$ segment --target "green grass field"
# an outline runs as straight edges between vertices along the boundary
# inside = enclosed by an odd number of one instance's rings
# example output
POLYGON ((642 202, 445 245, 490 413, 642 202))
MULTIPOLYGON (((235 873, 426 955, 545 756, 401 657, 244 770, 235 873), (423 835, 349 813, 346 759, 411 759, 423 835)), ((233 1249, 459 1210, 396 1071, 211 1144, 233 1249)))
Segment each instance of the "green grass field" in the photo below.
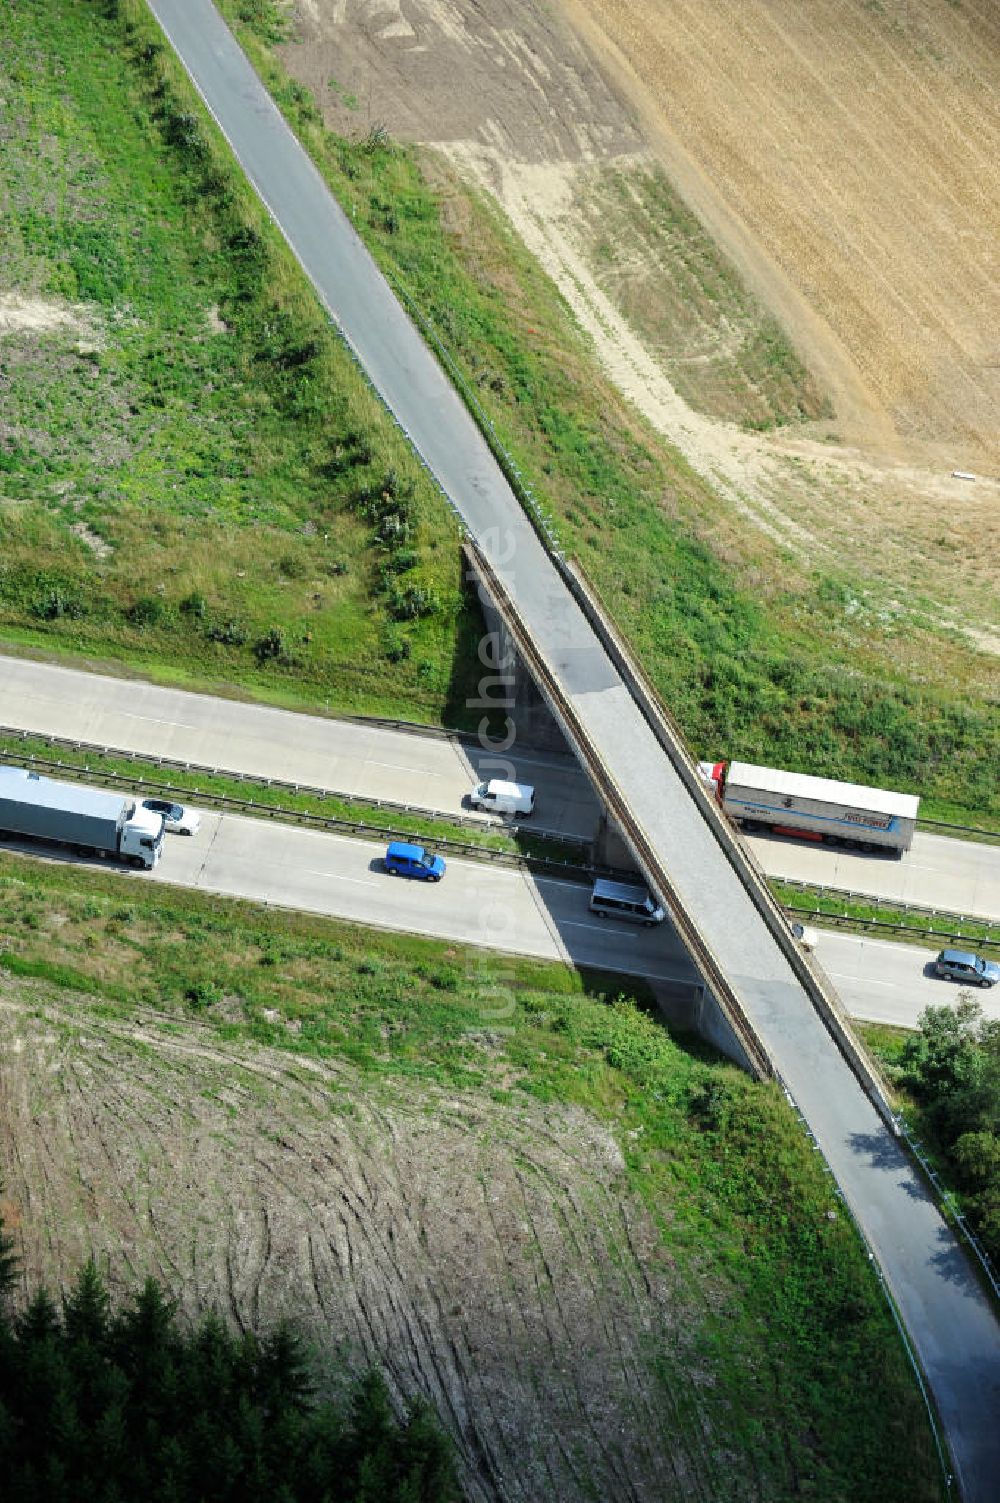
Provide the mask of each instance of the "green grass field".
POLYGON ((232 685, 267 698, 375 710, 431 721, 460 718, 477 619, 461 588, 456 523, 306 288, 279 237, 192 103, 178 68, 152 43, 150 25, 126 38, 112 7, 46 0, 30 7, 5 7, 1 19, 0 119, 4 137, 0 287, 7 317, 0 343, 3 426, 0 430, 0 630, 9 640, 132 663, 161 679, 232 685))
MULTIPOLYGON (((5 937, 1 964, 10 976, 34 978, 78 1015, 59 1024, 87 1032, 87 1014, 124 1024, 153 1008, 161 1029, 177 1040, 192 1020, 228 1041, 348 1064, 378 1091, 431 1086, 515 1109, 519 1100, 569 1105, 609 1126, 621 1148, 629 1184, 642 1196, 660 1230, 662 1252, 703 1315, 686 1360, 696 1360, 701 1398, 712 1414, 716 1463, 755 1477, 755 1497, 939 1499, 939 1474, 916 1386, 869 1264, 830 1181, 776 1088, 758 1085, 701 1049, 674 1040, 609 978, 397 936, 287 915, 5 855, 0 858, 0 921, 5 937)), ((652 1332, 647 1360, 664 1363, 664 1393, 677 1395, 679 1374, 652 1332)))

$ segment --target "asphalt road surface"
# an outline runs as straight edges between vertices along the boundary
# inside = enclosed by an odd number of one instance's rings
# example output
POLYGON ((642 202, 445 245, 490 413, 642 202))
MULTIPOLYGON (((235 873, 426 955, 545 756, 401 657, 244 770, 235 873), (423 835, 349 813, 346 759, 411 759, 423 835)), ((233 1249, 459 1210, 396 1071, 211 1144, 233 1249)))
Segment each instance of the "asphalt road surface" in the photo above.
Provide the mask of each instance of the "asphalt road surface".
MULTIPOLYGON (((931 975, 930 965, 938 951, 852 934, 822 929, 819 933, 815 956, 830 977, 850 1017, 913 1029, 925 1007, 954 1004, 962 989, 954 983, 931 975)), ((1000 1020, 1000 985, 987 989, 974 988, 966 992, 980 1004, 986 1017, 1000 1020)))
POLYGON ((525 628, 667 872, 685 911, 692 916, 810 1127, 880 1261, 922 1361, 945 1425, 963 1490, 971 1503, 994 1503, 1000 1467, 1000 1328, 954 1238, 885 1123, 855 1081, 792 968, 545 552, 472 420, 227 30, 209 0, 148 0, 150 7, 313 285, 371 380, 499 573, 525 628))
MULTIPOLYGON (((453 816, 480 817, 467 803, 469 793, 480 780, 508 774, 496 768, 497 755, 459 739, 302 714, 251 703, 203 695, 23 659, 0 657, 0 725, 228 770, 406 804, 453 816)), ((532 828, 591 838, 598 819, 598 806, 589 782, 573 758, 515 747, 509 754, 515 779, 536 786, 540 805, 532 828)))
MULTIPOLYGON (((491 753, 460 740, 289 712, 255 704, 201 695, 24 659, 0 657, 0 725, 220 768, 413 805, 451 815, 476 815, 465 803, 473 784, 498 773, 491 753)), ((1000 919, 1000 842, 992 846, 917 832, 912 850, 902 857, 848 852, 785 837, 749 836, 749 844, 767 875, 811 882, 954 913, 1000 919)), ((596 796, 575 759, 515 748, 510 753, 513 776, 536 787, 537 806, 531 828, 591 838, 600 817, 596 796)))
POLYGON ((195 837, 167 835, 161 863, 150 874, 21 842, 5 842, 2 848, 121 873, 124 879, 154 881, 489 949, 669 982, 683 989, 698 986, 698 977, 669 921, 654 927, 604 920, 589 912, 589 884, 534 877, 515 868, 449 859, 445 876, 438 884, 390 876, 383 868, 384 845, 254 818, 205 811, 195 837))
POLYGON ((769 876, 808 882, 896 902, 938 909, 947 913, 1000 921, 1000 844, 979 843, 917 831, 910 851, 897 858, 889 854, 853 852, 786 837, 767 835, 746 837, 760 864, 769 876))
MULTIPOLYGON (((3 848, 118 872, 132 880, 150 880, 468 945, 646 978, 683 990, 698 985, 698 977, 669 921, 652 928, 598 918, 588 910, 589 885, 542 878, 511 868, 449 859, 445 878, 437 885, 387 876, 382 865, 384 845, 242 816, 204 811, 195 838, 167 835, 162 863, 148 874, 18 842, 4 842, 3 848)), ((821 929, 816 954, 852 1017, 913 1028, 925 1006, 954 1003, 960 988, 928 973, 935 951, 821 929)), ((1000 987, 972 993, 988 1017, 1000 1018, 1000 987)))

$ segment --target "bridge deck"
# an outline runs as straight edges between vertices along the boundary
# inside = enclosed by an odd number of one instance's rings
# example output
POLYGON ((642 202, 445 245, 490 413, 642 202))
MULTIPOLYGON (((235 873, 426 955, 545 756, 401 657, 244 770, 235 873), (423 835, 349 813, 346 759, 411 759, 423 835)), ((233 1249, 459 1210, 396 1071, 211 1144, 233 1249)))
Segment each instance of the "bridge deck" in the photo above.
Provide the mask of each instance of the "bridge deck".
POLYGON ((1000 1330, 958 1247, 906 1158, 845 1063, 773 937, 531 528, 480 432, 226 29, 208 0, 148 0, 254 185, 358 359, 504 581, 527 630, 565 692, 726 975, 825 1154, 886 1275, 929 1379, 948 1432, 965 1496, 980 1503, 994 1498, 1000 1469, 1000 1330))

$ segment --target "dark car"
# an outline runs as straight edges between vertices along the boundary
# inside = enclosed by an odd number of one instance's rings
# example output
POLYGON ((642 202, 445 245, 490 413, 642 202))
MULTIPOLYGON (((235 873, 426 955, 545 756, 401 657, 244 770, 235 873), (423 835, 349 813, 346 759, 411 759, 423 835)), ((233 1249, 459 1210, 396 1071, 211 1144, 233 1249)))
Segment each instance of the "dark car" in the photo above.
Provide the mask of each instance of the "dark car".
POLYGON ((427 881, 436 882, 444 875, 446 869, 444 861, 441 857, 428 852, 421 846, 400 842, 391 842, 387 849, 384 863, 386 871, 394 875, 401 875, 427 881))
POLYGON ((934 973, 938 976, 965 984, 988 988, 1000 981, 1000 966, 971 952, 965 952, 953 949, 945 949, 940 952, 934 963, 934 973))

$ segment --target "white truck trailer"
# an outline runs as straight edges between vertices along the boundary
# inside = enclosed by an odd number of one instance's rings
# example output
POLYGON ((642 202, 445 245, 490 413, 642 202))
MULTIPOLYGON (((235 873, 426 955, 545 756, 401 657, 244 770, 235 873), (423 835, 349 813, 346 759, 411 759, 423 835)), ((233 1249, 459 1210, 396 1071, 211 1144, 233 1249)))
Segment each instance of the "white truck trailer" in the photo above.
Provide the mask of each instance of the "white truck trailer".
POLYGON ((151 869, 157 864, 163 851, 164 817, 143 807, 132 797, 54 780, 20 768, 0 765, 0 834, 67 846, 86 854, 115 857, 136 867, 151 869))
POLYGON ((699 763, 700 774, 714 787, 719 802, 729 817, 749 831, 767 829, 803 839, 828 842, 856 848, 875 848, 902 853, 911 847, 920 799, 916 796, 737 762, 699 763))

